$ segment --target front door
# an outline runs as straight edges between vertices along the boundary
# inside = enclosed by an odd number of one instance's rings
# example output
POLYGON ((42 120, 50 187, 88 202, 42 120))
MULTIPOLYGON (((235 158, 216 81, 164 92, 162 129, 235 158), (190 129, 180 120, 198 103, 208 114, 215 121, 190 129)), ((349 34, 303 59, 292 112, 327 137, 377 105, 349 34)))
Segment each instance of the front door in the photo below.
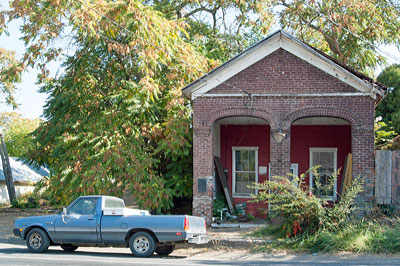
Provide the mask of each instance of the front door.
POLYGON ((85 198, 87 197, 78 199, 73 205, 68 207, 66 215, 60 215, 57 219, 55 224, 56 238, 58 242, 63 243, 95 243, 99 241, 98 230, 98 214, 97 212, 98 206, 101 202, 96 199, 98 198, 85 198))

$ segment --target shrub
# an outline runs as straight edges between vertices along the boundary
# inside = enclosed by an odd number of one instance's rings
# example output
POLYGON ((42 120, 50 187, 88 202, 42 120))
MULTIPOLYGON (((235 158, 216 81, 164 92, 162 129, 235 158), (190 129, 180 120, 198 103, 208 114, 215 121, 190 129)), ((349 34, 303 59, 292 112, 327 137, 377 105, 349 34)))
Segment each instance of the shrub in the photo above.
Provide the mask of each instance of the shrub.
POLYGON ((277 176, 271 180, 254 186, 258 189, 258 195, 253 195, 254 202, 263 202, 271 204, 271 217, 277 216, 283 219, 281 229, 287 237, 292 237, 307 233, 315 233, 322 229, 327 229, 330 231, 335 231, 345 224, 354 208, 353 204, 355 198, 362 190, 363 180, 359 177, 354 179, 351 187, 346 192, 338 203, 333 205, 329 204, 329 200, 319 195, 326 195, 326 190, 330 189, 337 175, 328 178, 329 183, 324 185, 319 182, 320 178, 318 171, 318 167, 314 167, 300 176, 289 175, 285 177, 277 176), (316 180, 315 188, 312 192, 309 187, 304 184, 305 176, 312 170, 315 182, 316 180))
POLYGON ((28 192, 18 197, 16 201, 11 202, 12 207, 19 208, 29 208, 27 209, 34 208, 38 208, 39 206, 39 197, 38 195, 31 192, 28 192))
POLYGON ((228 208, 228 205, 224 195, 221 194, 220 193, 214 201, 213 204, 213 216, 216 217, 220 217, 221 211, 223 209, 228 208))

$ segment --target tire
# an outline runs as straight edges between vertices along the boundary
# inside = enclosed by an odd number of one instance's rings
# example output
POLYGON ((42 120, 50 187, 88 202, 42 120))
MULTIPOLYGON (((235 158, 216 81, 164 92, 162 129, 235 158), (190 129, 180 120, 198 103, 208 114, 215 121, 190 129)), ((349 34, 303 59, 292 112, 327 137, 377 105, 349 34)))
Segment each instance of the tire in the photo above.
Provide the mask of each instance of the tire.
POLYGON ((64 251, 69 252, 74 252, 78 247, 79 246, 74 246, 70 244, 60 244, 60 246, 64 251))
POLYGON ((162 245, 164 246, 160 246, 155 249, 155 252, 159 255, 163 256, 167 256, 173 252, 175 248, 175 246, 173 245, 162 245))
POLYGON ((154 253, 156 246, 155 240, 154 239, 149 233, 140 231, 132 235, 129 242, 129 246, 131 251, 134 256, 139 257, 149 257, 154 253))
POLYGON ((42 229, 38 228, 35 228, 28 232, 26 239, 26 243, 27 247, 30 252, 39 253, 45 252, 48 248, 50 244, 50 240, 46 232, 42 229))

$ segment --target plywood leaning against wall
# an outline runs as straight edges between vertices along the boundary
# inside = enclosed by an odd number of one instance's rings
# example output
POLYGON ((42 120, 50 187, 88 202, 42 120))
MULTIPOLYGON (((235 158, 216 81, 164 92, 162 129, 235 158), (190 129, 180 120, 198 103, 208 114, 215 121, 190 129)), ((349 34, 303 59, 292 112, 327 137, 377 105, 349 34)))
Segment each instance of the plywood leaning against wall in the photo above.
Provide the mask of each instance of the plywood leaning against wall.
POLYGON ((350 152, 346 157, 345 159, 344 174, 343 180, 341 184, 340 191, 340 198, 342 198, 347 189, 349 189, 352 183, 352 155, 350 152))

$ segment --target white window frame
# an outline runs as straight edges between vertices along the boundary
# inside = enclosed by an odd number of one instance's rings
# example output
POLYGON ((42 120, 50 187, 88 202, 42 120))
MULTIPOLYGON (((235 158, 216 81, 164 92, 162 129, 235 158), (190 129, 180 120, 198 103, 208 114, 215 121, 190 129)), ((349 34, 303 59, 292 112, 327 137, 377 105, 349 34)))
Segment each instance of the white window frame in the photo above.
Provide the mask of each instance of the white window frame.
MULTIPOLYGON (((248 150, 255 151, 255 183, 258 183, 258 147, 246 147, 242 146, 240 147, 232 147, 232 197, 235 198, 251 198, 251 196, 250 195, 240 194, 236 193, 236 173, 235 164, 236 160, 235 155, 235 151, 242 150, 248 150)), ((256 189, 254 193, 254 194, 258 195, 258 190, 256 189)))
MULTIPOLYGON (((296 163, 292 163, 290 166, 290 172, 294 175, 298 177, 298 165, 300 164, 296 163)), ((298 187, 298 184, 297 185, 298 187)))
MULTIPOLYGON (((309 155, 310 163, 310 170, 313 166, 312 164, 313 160, 312 156, 313 152, 333 152, 334 154, 334 174, 337 174, 337 148, 309 148, 310 157, 309 155)), ((337 175, 336 178, 334 180, 334 187, 333 196, 328 196, 323 198, 328 199, 334 201, 338 200, 337 199, 337 175)), ((309 175, 310 177, 309 185, 310 187, 310 191, 312 191, 313 187, 313 175, 312 170, 309 175)))

